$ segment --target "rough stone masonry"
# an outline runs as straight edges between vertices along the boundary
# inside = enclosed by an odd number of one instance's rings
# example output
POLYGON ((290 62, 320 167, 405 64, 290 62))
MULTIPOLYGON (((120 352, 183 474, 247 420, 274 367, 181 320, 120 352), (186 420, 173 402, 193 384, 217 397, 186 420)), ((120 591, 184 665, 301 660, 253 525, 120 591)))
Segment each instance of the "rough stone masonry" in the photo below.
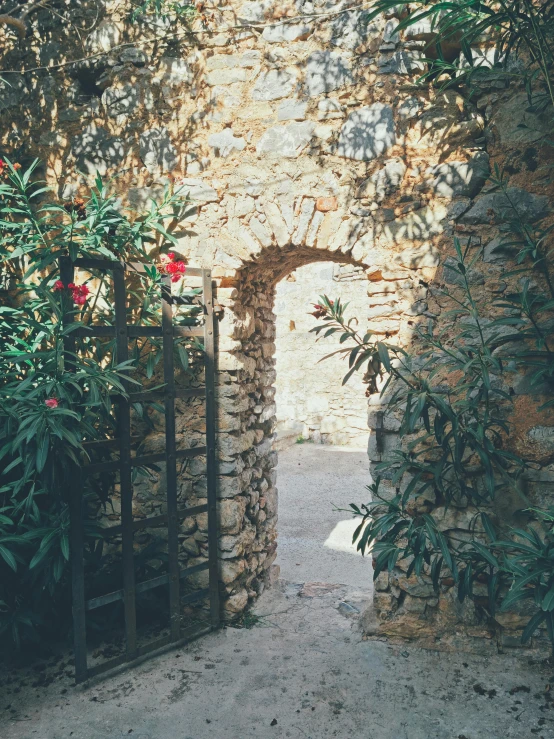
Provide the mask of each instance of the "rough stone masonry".
MULTIPOLYGON (((454 91, 423 90, 413 84, 424 67, 422 58, 433 29, 424 21, 400 34, 395 10, 368 23, 356 4, 342 0, 298 0, 287 5, 271 0, 211 0, 208 27, 198 18, 190 35, 170 33, 164 23, 133 24, 127 4, 108 1, 98 7, 83 3, 74 16, 90 29, 81 49, 70 26, 62 26, 45 10, 36 14, 27 46, 5 38, 2 67, 38 69, 0 81, 1 138, 4 151, 43 158, 46 179, 64 198, 77 193, 98 174, 110 177, 125 206, 141 208, 169 182, 185 187, 192 201, 182 220, 178 252, 192 265, 212 268, 223 313, 219 328, 218 386, 221 586, 225 616, 235 618, 263 589, 271 576, 277 543, 277 456, 273 448, 275 427, 275 320, 273 309, 276 284, 299 267, 323 260, 348 265, 363 275, 367 285, 367 328, 407 348, 420 320, 439 322, 446 306, 435 289, 440 282, 456 290, 455 274, 448 268, 454 233, 484 245, 486 262, 471 275, 480 299, 486 305, 509 286, 504 274, 509 256, 494 249, 504 213, 498 194, 482 193, 492 161, 528 162, 545 122, 526 109, 525 93, 500 81, 485 84, 471 100, 454 91), (48 69, 86 56, 86 61, 48 69)), ((459 606, 452 586, 444 582, 438 598, 426 578, 407 577, 401 569, 378 580, 374 613, 366 616, 367 631, 420 637, 457 647, 463 635, 479 650, 494 643, 472 605, 459 606)), ((530 388, 524 377, 513 375, 515 443, 533 451, 534 466, 527 480, 529 499, 544 502, 553 492, 554 419, 528 413, 530 388)), ((523 162, 513 177, 514 196, 535 219, 548 215, 548 201, 540 185, 531 186, 523 162)), ((375 432, 383 400, 376 394, 369 399, 369 455, 371 466, 399 443, 393 419, 381 431, 384 443, 378 447, 375 432)), ((183 557, 202 562, 205 552, 205 522, 200 516, 182 532, 183 557)), ((202 502, 201 470, 192 466, 181 473, 183 496, 202 502)), ((442 516, 445 532, 467 530, 472 511, 452 508, 442 516)), ((512 645, 523 614, 497 616, 503 645, 512 645)), ((137 506, 155 504, 164 476, 137 492, 137 506)), ((192 411, 181 409, 180 434, 194 434, 192 411)))

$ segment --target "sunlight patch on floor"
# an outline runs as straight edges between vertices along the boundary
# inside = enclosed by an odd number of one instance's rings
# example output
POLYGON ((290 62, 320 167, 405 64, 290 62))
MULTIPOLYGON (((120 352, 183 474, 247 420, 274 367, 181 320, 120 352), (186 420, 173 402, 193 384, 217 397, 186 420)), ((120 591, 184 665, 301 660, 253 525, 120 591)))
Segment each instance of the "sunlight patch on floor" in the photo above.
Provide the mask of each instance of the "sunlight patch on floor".
POLYGON ((356 518, 339 521, 334 528, 324 543, 324 546, 335 551, 348 553, 357 556, 362 556, 356 549, 356 545, 352 543, 352 538, 355 530, 362 519, 356 518))

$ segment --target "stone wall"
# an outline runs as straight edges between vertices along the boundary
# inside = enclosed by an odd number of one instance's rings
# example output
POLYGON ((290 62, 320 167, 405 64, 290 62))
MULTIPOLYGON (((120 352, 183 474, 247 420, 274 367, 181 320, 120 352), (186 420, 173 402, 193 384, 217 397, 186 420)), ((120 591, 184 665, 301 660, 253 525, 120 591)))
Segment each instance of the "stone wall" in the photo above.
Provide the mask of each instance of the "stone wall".
POLYGON ((313 306, 322 294, 349 304, 351 312, 362 320, 368 310, 367 281, 364 272, 349 265, 342 266, 332 263, 316 263, 299 269, 277 284, 275 305, 276 327, 276 383, 277 431, 276 446, 278 450, 295 443, 300 438, 319 443, 366 447, 368 437, 367 412, 364 401, 366 388, 359 373, 343 386, 342 380, 348 368, 343 357, 337 356, 321 362, 325 356, 337 350, 336 337, 320 338, 317 342, 315 334, 309 332, 317 323, 312 314, 313 306))
MULTIPOLYGON (((83 4, 74 17, 84 30, 85 60, 72 28, 43 9, 32 18, 32 31, 23 44, 6 37, 3 68, 32 70, 0 83, 1 145, 6 153, 23 162, 42 157, 46 181, 67 198, 99 174, 110 177, 125 206, 142 207, 169 182, 185 187, 192 201, 181 218, 177 252, 192 265, 212 268, 223 313, 219 326, 219 468, 221 581, 225 615, 234 619, 267 584, 276 554, 277 528, 275 364, 275 286, 290 273, 316 261, 348 265, 365 275, 368 300, 363 319, 370 330, 407 348, 419 320, 440 322, 450 303, 436 291, 437 284, 458 290, 450 265, 453 234, 484 244, 486 260, 472 275, 484 305, 510 287, 517 289, 517 278, 506 278, 505 258, 492 250, 505 212, 499 194, 482 192, 491 162, 511 161, 515 199, 538 219, 549 210, 545 192, 529 178, 541 154, 535 148, 543 121, 525 108, 525 93, 496 80, 467 97, 455 91, 424 90, 414 84, 423 67, 422 50, 433 34, 426 22, 399 34, 395 11, 366 24, 362 12, 339 0, 299 0, 289 5, 268 0, 241 2, 220 0, 209 3, 209 19, 193 21, 193 34, 159 23, 130 22, 126 4, 106 2, 96 20, 97 6, 83 4)), ((400 569, 377 583, 376 620, 366 622, 373 632, 435 639, 458 632, 489 645, 493 643, 476 610, 458 606, 452 584, 445 581, 438 599, 425 579, 406 578, 400 569)), ((529 471, 529 501, 542 500, 552 493, 554 420, 528 412, 537 400, 525 379, 514 375, 516 433, 510 443, 533 452, 535 468, 529 471)), ((398 443, 394 419, 382 423, 382 398, 370 397, 370 461, 374 464, 398 443)), ((464 531, 471 513, 461 507, 444 516, 444 531, 464 531)), ((516 619, 501 625, 509 629, 522 623, 516 619)), ((203 501, 200 485, 195 500, 203 501)))

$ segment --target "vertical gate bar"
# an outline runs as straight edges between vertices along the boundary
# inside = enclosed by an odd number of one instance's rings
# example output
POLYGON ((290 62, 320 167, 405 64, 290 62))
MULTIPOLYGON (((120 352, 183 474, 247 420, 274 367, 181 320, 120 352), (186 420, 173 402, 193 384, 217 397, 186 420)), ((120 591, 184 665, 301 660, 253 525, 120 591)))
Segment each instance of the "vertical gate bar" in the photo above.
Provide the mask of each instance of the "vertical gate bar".
POLYGON ((174 355, 173 320, 170 277, 167 275, 163 277, 162 290, 162 323, 163 345, 163 363, 165 390, 165 427, 166 449, 166 469, 168 532, 170 630, 172 639, 177 640, 180 635, 180 589, 179 566, 179 548, 178 535, 179 531, 177 491, 175 399, 174 355))
MULTIPOLYGON (((133 539, 133 492, 130 442, 131 438, 130 401, 121 396, 118 401, 118 428, 120 447, 120 479, 122 542, 122 558, 126 647, 127 659, 135 659, 137 647, 135 575, 133 539)), ((129 354, 127 324, 127 312, 124 268, 113 269, 117 364, 128 361, 129 354)), ((129 391, 129 383, 123 382, 125 389, 129 391)))
POLYGON ((203 300, 205 308, 204 344, 205 356, 206 416, 207 477, 208 521, 209 588, 210 592, 210 618, 212 626, 216 627, 219 623, 220 618, 219 607, 218 542, 218 528, 216 502, 217 498, 216 486, 217 482, 216 431, 215 404, 215 332, 213 305, 213 295, 211 271, 203 269, 203 300))
MULTIPOLYGON (((82 481, 80 468, 77 464, 70 477, 71 483, 69 491, 71 569, 73 630, 75 665, 75 680, 77 684, 87 679, 87 650, 84 569, 84 534, 82 481)), ((75 372, 76 339, 73 333, 69 333, 63 337, 64 352, 63 357, 65 369, 70 372, 75 372)), ((74 281, 74 265, 69 257, 61 257, 59 261, 60 269, 60 277, 64 285, 68 285, 74 281)), ((74 313, 65 311, 67 296, 64 291, 62 298, 64 307, 63 312, 63 324, 67 325, 74 322, 74 313)))

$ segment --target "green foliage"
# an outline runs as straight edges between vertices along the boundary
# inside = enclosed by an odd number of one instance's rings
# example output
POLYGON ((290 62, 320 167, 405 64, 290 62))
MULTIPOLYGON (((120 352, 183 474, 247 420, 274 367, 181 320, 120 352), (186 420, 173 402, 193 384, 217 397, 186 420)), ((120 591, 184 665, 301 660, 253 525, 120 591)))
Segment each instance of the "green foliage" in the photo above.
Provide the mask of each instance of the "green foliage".
MULTIPOLYGON (((176 241, 166 226, 177 218, 187 200, 180 194, 167 190, 160 204, 152 203, 149 210, 130 220, 99 178, 87 199, 77 199, 61 204, 49 199, 47 188, 33 179, 37 161, 26 172, 8 162, 0 187, 0 249, 4 298, 0 313, 0 630, 14 646, 37 636, 37 627, 60 622, 60 609, 68 614, 69 519, 67 494, 75 463, 103 461, 108 453, 88 444, 114 438, 114 397, 152 378, 153 385, 161 352, 161 339, 133 340, 128 361, 118 362, 115 356, 115 339, 76 338, 76 353, 64 354, 63 340, 77 328, 114 325, 114 298, 110 280, 98 270, 76 271, 76 288, 61 285, 58 262, 61 256, 137 261, 148 264, 146 274, 132 275, 127 301, 127 322, 161 325, 162 264, 157 255, 176 241)), ((197 301, 198 290, 186 290, 180 280, 174 291, 179 306, 174 320, 183 325, 195 324, 202 308, 197 301)), ((113 491, 115 476, 106 473, 87 482, 84 493, 91 510, 106 502, 113 491)), ((176 365, 191 376, 195 371, 195 359, 203 346, 182 338, 175 345, 176 365)), ((86 522, 87 555, 91 561, 102 551, 101 533, 92 519, 86 522)), ((149 423, 151 402, 134 405, 135 419, 149 423)))
MULTIPOLYGON (((548 397, 543 410, 554 403, 554 291, 551 278, 552 260, 546 241, 552 229, 523 220, 515 203, 509 203, 502 247, 514 250, 517 267, 505 276, 519 278, 521 290, 505 294, 494 303, 502 316, 491 320, 489 310, 475 300, 471 277, 480 262, 481 252, 470 244, 464 249, 455 239, 456 263, 452 268, 459 289, 443 293, 453 304, 452 310, 442 314, 440 331, 430 322, 417 328, 415 341, 418 351, 413 355, 368 333, 361 337, 339 302, 322 297, 322 323, 312 330, 318 335, 336 333, 345 346, 338 350, 350 363, 345 382, 356 371, 364 371, 372 392, 375 377, 382 378, 381 391, 385 412, 400 420, 401 448, 386 453, 386 460, 376 466, 378 477, 370 488, 373 501, 363 506, 351 505, 353 513, 363 518, 353 537, 360 552, 373 551, 375 577, 406 559, 408 575, 429 574, 437 591, 444 576, 454 578, 460 600, 474 596, 475 582, 488 584, 488 614, 493 617, 498 607, 504 610, 523 600, 532 601, 536 609, 522 636, 527 641, 538 626, 545 624, 554 645, 554 512, 526 508, 524 515, 529 522, 528 527, 511 530, 495 514, 496 500, 522 498, 520 479, 528 463, 508 449, 512 395, 510 387, 514 371, 520 371, 548 397), (434 511, 469 506, 475 511, 469 537, 445 536, 434 511)), ((492 184, 508 196, 508 182, 497 170, 492 184)))
POLYGON ((137 20, 160 19, 166 22, 189 22, 196 16, 197 12, 195 4, 178 0, 145 0, 136 7, 131 16, 133 21, 137 20))
POLYGON ((384 11, 401 9, 402 18, 398 31, 423 21, 430 22, 432 38, 427 47, 429 70, 421 79, 424 80, 445 72, 451 75, 454 83, 495 79, 507 79, 522 75, 522 69, 510 70, 509 63, 513 56, 520 56, 525 62, 523 75, 529 94, 533 96, 535 105, 540 109, 554 105, 554 88, 552 82, 552 70, 554 66, 554 0, 431 0, 373 0, 366 17, 367 22, 384 11), (475 47, 485 41, 495 44, 495 67, 491 70, 480 62, 475 47))

